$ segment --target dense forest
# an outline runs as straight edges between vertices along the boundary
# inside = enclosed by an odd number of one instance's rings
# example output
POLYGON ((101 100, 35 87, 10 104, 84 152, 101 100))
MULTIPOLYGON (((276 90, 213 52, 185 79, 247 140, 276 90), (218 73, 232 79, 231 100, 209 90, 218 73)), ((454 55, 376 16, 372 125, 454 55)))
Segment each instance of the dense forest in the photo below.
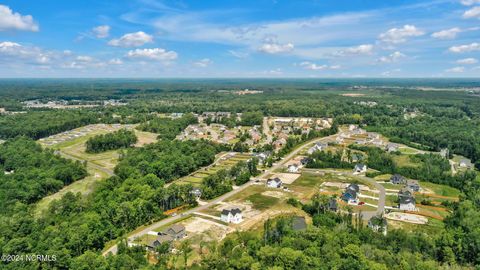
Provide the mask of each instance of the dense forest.
POLYGON ((97 135, 88 139, 86 143, 86 153, 97 153, 104 152, 110 150, 115 150, 129 147, 136 143, 138 139, 134 131, 124 129, 120 130, 106 134, 97 135))
POLYGON ((151 132, 159 134, 159 138, 164 139, 173 139, 184 129, 190 124, 194 124, 198 122, 196 117, 195 117, 190 113, 184 115, 178 119, 162 118, 158 117, 140 125, 138 128, 139 130, 151 132))
MULTIPOLYGON (((0 228, 1 237, 0 248, 4 254, 47 254, 56 256, 58 260, 50 262, 21 262, 3 265, 4 269, 20 269, 24 268, 71 269, 75 263, 76 258, 89 250, 99 252, 109 240, 120 237, 125 233, 141 225, 163 217, 163 211, 180 206, 193 206, 197 203, 191 193, 192 185, 171 185, 166 188, 165 183, 177 177, 185 175, 201 166, 207 165, 212 161, 217 150, 216 146, 204 141, 187 142, 169 141, 161 141, 143 148, 128 150, 115 171, 118 175, 102 181, 90 195, 83 197, 79 194, 67 193, 61 200, 53 202, 42 216, 37 218, 33 216, 32 201, 24 200, 14 202, 8 194, 14 190, 9 182, 2 189, 2 205, 10 206, 2 209, 0 228), (167 165, 169 169, 160 169, 167 165), (145 162, 136 163, 139 159, 145 162)), ((19 178, 25 173, 28 177, 58 174, 64 176, 63 172, 75 173, 75 166, 80 166, 78 174, 73 180, 85 174, 83 167, 59 158, 48 152, 42 152, 40 146, 27 139, 22 139, 16 142, 8 142, 2 145, 2 164, 7 169, 18 169, 18 180, 27 184, 32 180, 19 178), (5 160, 4 153, 14 158, 5 160), (29 154, 30 150, 40 152, 35 154, 29 154), (27 164, 25 172, 21 164, 27 164), (39 166, 38 169, 27 166, 39 166), (26 149, 19 153, 18 149, 26 149)), ((133 259, 120 256, 112 259, 114 261, 120 260, 121 267, 116 268, 112 261, 112 270, 122 268, 133 259)), ((22 194, 14 194, 18 198, 22 198, 22 194)), ((13 183, 19 192, 18 183, 13 183)))
POLYGON ((79 162, 73 162, 55 155, 52 151, 44 150, 32 140, 24 137, 20 137, 13 140, 8 141, 0 145, 0 206, 1 204, 0 213, 11 213, 18 204, 32 204, 47 195, 56 192, 66 185, 85 177, 87 173, 83 165, 79 162))

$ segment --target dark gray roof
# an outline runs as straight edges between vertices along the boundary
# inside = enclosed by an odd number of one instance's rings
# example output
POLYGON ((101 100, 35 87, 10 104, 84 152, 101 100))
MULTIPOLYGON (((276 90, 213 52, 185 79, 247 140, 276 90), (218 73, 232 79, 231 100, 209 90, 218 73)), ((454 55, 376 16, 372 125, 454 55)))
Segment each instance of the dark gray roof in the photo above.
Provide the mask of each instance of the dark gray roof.
POLYGON ((147 246, 153 248, 165 242, 172 242, 174 240, 172 236, 168 235, 160 235, 155 238, 155 239, 148 241, 147 246))
POLYGON ((175 233, 179 233, 185 230, 185 227, 182 225, 178 224, 174 224, 174 225, 167 229, 167 230, 171 230, 175 233))
POLYGON ((412 192, 408 187, 404 187, 399 191, 398 195, 399 197, 402 196, 412 196, 413 193, 412 192))
POLYGON ((392 175, 390 179, 390 181, 395 182, 404 182, 405 180, 405 179, 402 175, 396 174, 394 175, 392 175))
POLYGON ((352 190, 356 192, 359 192, 359 188, 358 184, 353 183, 351 184, 347 187, 347 190, 352 190))
POLYGON ((230 213, 233 215, 237 215, 235 214, 243 212, 238 208, 234 208, 230 209, 223 209, 221 213, 223 215, 228 215, 230 213))
POLYGON ((415 204, 415 198, 411 196, 399 196, 399 204, 407 204, 411 203, 415 204))

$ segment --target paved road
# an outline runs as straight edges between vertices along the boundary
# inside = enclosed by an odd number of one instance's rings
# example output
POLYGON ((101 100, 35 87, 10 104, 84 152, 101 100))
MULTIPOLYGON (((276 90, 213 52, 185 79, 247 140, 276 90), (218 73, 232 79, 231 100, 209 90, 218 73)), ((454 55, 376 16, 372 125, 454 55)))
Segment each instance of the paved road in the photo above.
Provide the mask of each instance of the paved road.
POLYGON ((273 139, 272 136, 269 125, 268 124, 268 117, 264 117, 263 120, 263 125, 262 123, 263 131, 263 135, 264 133, 267 137, 265 143, 266 144, 271 143, 273 139))
MULTIPOLYGON (((173 216, 164 219, 154 223, 150 225, 139 231, 128 236, 131 239, 139 237, 146 234, 150 231, 173 222, 182 218, 183 216, 195 213, 196 212, 204 210, 242 191, 253 184, 253 181, 250 181, 245 184, 236 188, 233 190, 211 201, 204 205, 201 205, 183 212, 181 215, 173 216)), ((310 141, 303 144, 287 155, 279 162, 277 163, 258 177, 259 178, 265 178, 272 172, 282 167, 287 161, 291 159, 306 147, 308 147, 317 142, 329 140, 337 135, 331 135, 331 136, 319 138, 310 141)), ((114 245, 102 253, 104 257, 109 254, 116 254, 118 250, 117 245, 114 245)))
POLYGON ((349 176, 359 178, 375 186, 375 187, 379 192, 378 206, 376 211, 366 211, 362 212, 363 219, 365 220, 369 220, 372 216, 376 215, 380 215, 384 213, 386 197, 386 192, 384 186, 379 183, 373 179, 365 176, 359 175, 354 175, 353 172, 345 172, 328 169, 302 169, 302 171, 307 171, 312 173, 316 173, 318 172, 340 174, 345 176, 349 176))

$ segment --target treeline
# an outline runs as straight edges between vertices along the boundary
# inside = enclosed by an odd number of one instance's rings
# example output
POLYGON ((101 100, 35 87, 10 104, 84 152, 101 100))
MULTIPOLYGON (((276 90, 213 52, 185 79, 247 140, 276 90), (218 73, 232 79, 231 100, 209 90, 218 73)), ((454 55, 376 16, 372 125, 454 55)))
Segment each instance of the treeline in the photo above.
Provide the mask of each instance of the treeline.
POLYGON ((395 164, 392 154, 386 152, 376 147, 359 146, 355 145, 349 145, 350 148, 362 151, 366 153, 368 157, 365 162, 368 166, 368 167, 379 171, 383 174, 399 174, 409 178, 440 184, 447 185, 460 189, 462 189, 466 183, 474 181, 476 173, 472 171, 468 171, 463 173, 452 174, 450 170, 451 167, 448 161, 439 155, 433 154, 423 154, 411 155, 409 156, 412 162, 416 166, 399 166, 395 164))
POLYGON ((120 178, 125 179, 132 176, 144 176, 149 174, 153 174, 167 183, 180 177, 185 176, 196 170, 200 167, 211 164, 215 160, 215 155, 224 149, 224 146, 215 144, 204 140, 190 141, 172 141, 162 140, 156 143, 147 145, 141 148, 129 149, 126 155, 120 158, 120 163, 115 167, 115 172, 120 178))
POLYGON ((209 200, 224 194, 232 190, 232 185, 234 184, 238 186, 243 184, 249 181, 251 177, 259 174, 259 171, 257 169, 258 161, 255 157, 246 162, 241 161, 228 170, 223 169, 213 174, 208 176, 203 179, 201 187, 202 191, 202 199, 209 200))
POLYGON ((34 139, 38 139, 89 124, 98 123, 100 115, 96 112, 80 110, 53 110, 49 111, 33 111, 26 113, 4 116, 0 116, 0 138, 13 138, 17 136, 26 136, 34 139))
POLYGON ((126 130, 127 129, 122 129, 111 133, 98 135, 93 137, 89 138, 85 144, 87 153, 97 153, 104 152, 109 150, 113 150, 130 147, 138 141, 137 137, 134 131, 126 130))
POLYGON ((297 137, 290 137, 288 138, 284 147, 278 151, 277 156, 281 157, 285 155, 291 151, 296 147, 306 142, 315 138, 323 137, 335 134, 338 132, 338 127, 336 122, 334 122, 331 128, 328 128, 320 130, 319 131, 313 130, 307 134, 302 134, 301 136, 297 137))
POLYGON ((263 113, 260 111, 244 111, 239 119, 237 119, 237 115, 235 113, 231 113, 230 117, 224 116, 225 117, 219 116, 214 117, 209 117, 204 120, 207 125, 214 123, 222 124, 230 128, 232 128, 239 125, 244 126, 249 126, 262 125, 263 121, 263 113))
MULTIPOLYGON (((85 197, 78 194, 67 193, 60 200, 52 202, 47 210, 37 218, 33 218, 32 204, 20 202, 10 204, 13 211, 0 217, 0 232, 3 236, 0 242, 0 249, 7 254, 47 254, 57 256, 56 261, 46 262, 2 262, 2 269, 28 269, 32 268, 53 269, 85 269, 86 265, 79 263, 87 256, 96 259, 88 264, 102 261, 99 251, 111 240, 118 238, 137 227, 164 217, 163 212, 180 206, 196 206, 196 201, 191 193, 192 185, 170 185, 165 188, 165 182, 186 174, 213 161, 214 155, 218 149, 210 143, 203 141, 180 142, 176 141, 161 141, 141 149, 130 149, 115 170, 118 175, 99 182, 91 194, 85 197), (154 173, 149 173, 146 164, 152 164, 154 173)), ((123 255, 120 249, 120 256, 113 256, 105 260, 107 269, 123 269, 128 264, 135 269, 135 260, 140 260, 146 265, 143 255, 127 250, 128 255, 123 255), (135 254, 140 256, 134 259, 128 256, 135 254)), ((32 175, 57 169, 55 165, 49 164, 48 168, 41 166, 42 172, 37 171, 32 167, 28 167, 32 175)), ((30 156, 34 165, 40 165, 46 157, 36 153, 30 156)), ((16 168, 16 163, 8 162, 7 169, 16 168)), ((22 153, 19 149, 28 149, 23 145, 17 145, 16 151, 22 153)), ((11 192, 12 189, 2 186, 2 192, 11 192)), ((24 166, 25 161, 17 161, 24 166)), ((25 183, 31 183, 28 179, 24 179, 25 183)), ((67 172, 75 171, 68 167, 67 172)), ((14 152, 13 145, 10 151, 14 152)))
POLYGON ((7 213, 12 211, 16 207, 17 203, 30 204, 35 202, 47 195, 58 191, 65 186, 88 175, 83 165, 79 162, 74 162, 65 159, 53 154, 51 150, 43 150, 40 145, 30 139, 24 137, 20 137, 0 144, 0 204, 1 206, 0 213, 7 213))
POLYGON ((328 151, 316 151, 309 156, 310 158, 309 162, 306 165, 307 168, 352 168, 352 163, 343 160, 341 151, 334 152, 328 151))
POLYGON ((138 128, 139 130, 151 132, 159 134, 159 139, 168 139, 170 140, 175 138, 179 133, 185 129, 188 125, 198 123, 197 118, 193 114, 189 113, 184 115, 179 119, 161 118, 155 118, 145 123, 139 125, 138 128))

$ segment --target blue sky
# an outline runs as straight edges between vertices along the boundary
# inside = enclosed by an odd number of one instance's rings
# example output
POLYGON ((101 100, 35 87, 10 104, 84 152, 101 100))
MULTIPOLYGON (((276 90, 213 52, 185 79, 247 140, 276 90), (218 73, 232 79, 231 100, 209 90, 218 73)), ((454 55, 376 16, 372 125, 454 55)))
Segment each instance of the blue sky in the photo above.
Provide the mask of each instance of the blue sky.
POLYGON ((215 1, 165 1, 157 0, 107 1, 36 1, 17 0, 0 2, 0 77, 253 77, 480 77, 480 0, 453 0, 419 1, 393 0, 386 1, 346 0, 287 1, 277 0, 235 1, 231 0, 215 1))

